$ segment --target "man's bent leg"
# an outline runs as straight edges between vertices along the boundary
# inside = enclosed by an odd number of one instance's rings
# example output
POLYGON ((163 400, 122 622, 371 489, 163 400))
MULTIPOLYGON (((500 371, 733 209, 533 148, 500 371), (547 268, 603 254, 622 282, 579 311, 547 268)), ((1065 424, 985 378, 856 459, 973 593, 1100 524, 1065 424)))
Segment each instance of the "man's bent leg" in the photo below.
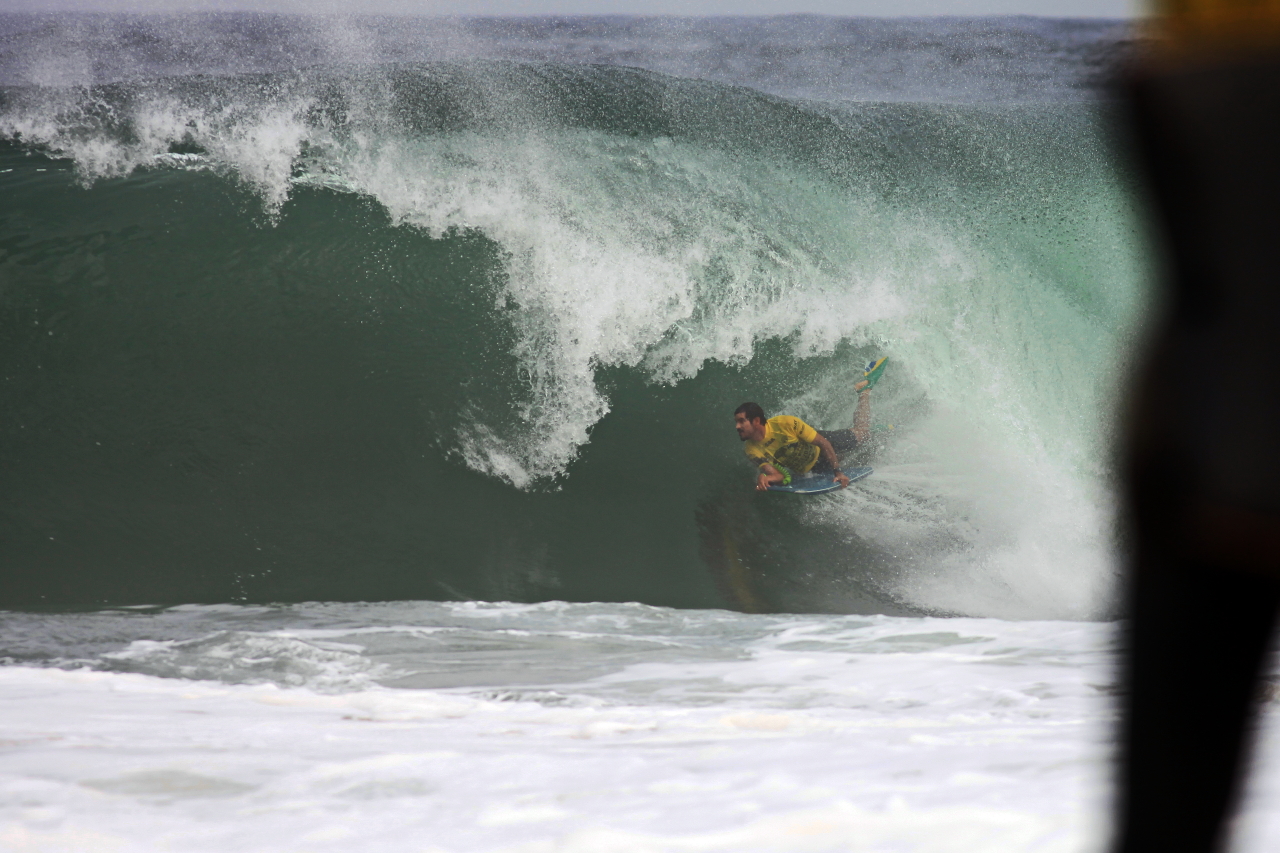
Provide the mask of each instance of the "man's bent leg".
POLYGON ((869 390, 864 390, 859 393, 852 431, 859 444, 867 442, 871 437, 869 390))

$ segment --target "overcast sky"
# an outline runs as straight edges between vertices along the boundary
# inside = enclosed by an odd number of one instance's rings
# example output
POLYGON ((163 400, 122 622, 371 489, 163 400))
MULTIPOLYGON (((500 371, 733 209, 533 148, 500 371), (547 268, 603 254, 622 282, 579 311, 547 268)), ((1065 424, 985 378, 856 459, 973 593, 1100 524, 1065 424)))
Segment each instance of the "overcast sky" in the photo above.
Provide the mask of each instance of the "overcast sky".
POLYGON ((115 11, 214 11, 247 10, 305 13, 381 13, 435 15, 673 14, 678 15, 767 15, 807 13, 847 16, 904 16, 1020 14, 1059 17, 1093 17, 1120 18, 1138 15, 1145 7, 1135 0, 363 0, 155 0, 0 0, 0 11, 53 11, 76 10, 115 11))

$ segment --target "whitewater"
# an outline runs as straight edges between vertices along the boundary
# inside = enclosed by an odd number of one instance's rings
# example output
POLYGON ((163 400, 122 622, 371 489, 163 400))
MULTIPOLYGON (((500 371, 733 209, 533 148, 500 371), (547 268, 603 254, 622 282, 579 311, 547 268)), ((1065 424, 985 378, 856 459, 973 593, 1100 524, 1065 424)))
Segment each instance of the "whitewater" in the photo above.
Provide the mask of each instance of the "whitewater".
MULTIPOLYGON (((640 18, 489 19, 3 14, 0 18, 0 534, 0 849, 20 851, 1082 851, 1103 849, 1108 834, 1121 582, 1112 442, 1125 377, 1148 310, 1151 244, 1136 177, 1119 153, 1107 80, 1134 47, 1126 23, 1038 19, 640 18), (891 361, 872 397, 875 440, 854 459, 877 472, 843 494, 807 499, 753 493, 730 414, 745 399, 830 429, 850 424, 857 367, 879 354, 891 361)), ((1235 849, 1267 850, 1280 835, 1280 731, 1270 715, 1235 849)))

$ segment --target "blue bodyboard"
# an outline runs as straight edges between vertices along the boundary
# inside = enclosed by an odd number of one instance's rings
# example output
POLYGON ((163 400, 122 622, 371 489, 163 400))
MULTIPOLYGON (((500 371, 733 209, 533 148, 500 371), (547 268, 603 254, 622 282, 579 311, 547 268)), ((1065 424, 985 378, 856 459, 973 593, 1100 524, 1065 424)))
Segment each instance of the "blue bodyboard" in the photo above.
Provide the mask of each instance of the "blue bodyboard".
MULTIPOLYGON (((818 494, 839 490, 841 486, 829 475, 799 475, 793 477, 790 484, 770 486, 768 491, 784 492, 809 495, 818 494)), ((873 472, 872 467, 864 467, 845 468, 843 472, 848 477, 851 483, 863 479, 873 472)))

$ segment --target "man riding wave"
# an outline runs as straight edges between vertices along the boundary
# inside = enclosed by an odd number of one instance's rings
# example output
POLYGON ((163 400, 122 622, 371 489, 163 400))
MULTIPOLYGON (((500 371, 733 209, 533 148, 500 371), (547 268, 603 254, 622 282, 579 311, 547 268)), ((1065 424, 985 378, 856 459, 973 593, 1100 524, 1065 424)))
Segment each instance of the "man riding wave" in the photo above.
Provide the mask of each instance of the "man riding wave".
POLYGON ((793 475, 829 475, 844 488, 850 482, 840 469, 840 454, 850 452, 870 438, 870 413, 869 392, 883 374, 887 357, 869 362, 854 389, 858 396, 853 427, 849 429, 826 431, 817 430, 797 417, 782 415, 767 419, 761 406, 753 402, 744 403, 734 411, 735 427, 748 458, 758 465, 757 490, 764 491, 773 485, 789 484, 793 475))

